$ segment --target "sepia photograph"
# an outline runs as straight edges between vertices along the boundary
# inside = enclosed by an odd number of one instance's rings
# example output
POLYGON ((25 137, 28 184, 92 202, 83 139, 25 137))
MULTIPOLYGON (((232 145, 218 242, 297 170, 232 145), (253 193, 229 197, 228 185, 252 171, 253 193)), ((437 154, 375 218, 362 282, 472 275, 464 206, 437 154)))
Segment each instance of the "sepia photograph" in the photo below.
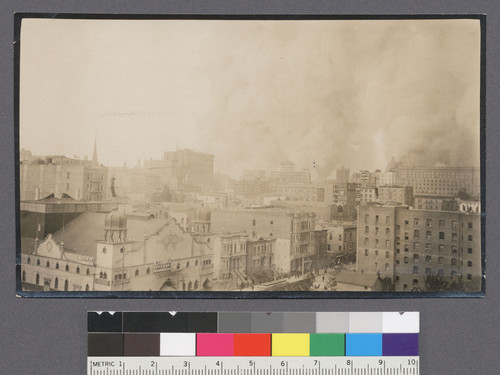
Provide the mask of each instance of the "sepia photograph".
POLYGON ((17 292, 19 296, 102 297, 282 297, 334 298, 339 297, 484 296, 484 125, 484 20, 481 16, 361 17, 208 17, 20 15, 16 19, 17 199, 17 292))

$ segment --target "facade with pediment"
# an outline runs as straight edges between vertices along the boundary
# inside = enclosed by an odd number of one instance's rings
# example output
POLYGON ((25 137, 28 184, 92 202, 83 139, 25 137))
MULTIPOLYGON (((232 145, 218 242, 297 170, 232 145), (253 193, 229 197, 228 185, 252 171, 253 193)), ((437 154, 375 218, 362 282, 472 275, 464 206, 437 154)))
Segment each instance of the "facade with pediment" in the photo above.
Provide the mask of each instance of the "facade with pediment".
POLYGON ((85 214, 70 224, 78 228, 67 228, 67 244, 58 240, 50 233, 42 240, 35 239, 31 250, 21 253, 21 279, 24 290, 67 291, 148 291, 171 290, 188 291, 211 290, 213 278, 213 250, 214 236, 210 232, 210 213, 201 208, 195 217, 195 224, 191 230, 184 229, 175 219, 163 220, 153 220, 147 223, 132 220, 133 228, 127 227, 127 216, 115 210, 107 214, 85 214), (100 230, 104 229, 104 237, 96 240, 90 237, 82 240, 86 233, 93 234, 98 226, 94 220, 104 220, 104 228, 100 224, 100 230), (140 239, 129 235, 130 228, 137 234, 140 225, 144 226, 144 233, 140 239), (91 256, 83 255, 84 249, 95 246, 91 256))

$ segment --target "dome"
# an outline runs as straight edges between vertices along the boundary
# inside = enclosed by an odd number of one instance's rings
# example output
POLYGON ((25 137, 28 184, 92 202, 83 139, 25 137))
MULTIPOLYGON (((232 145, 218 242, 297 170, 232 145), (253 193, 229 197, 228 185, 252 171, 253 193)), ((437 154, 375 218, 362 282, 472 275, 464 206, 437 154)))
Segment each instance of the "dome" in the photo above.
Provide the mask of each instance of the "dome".
POLYGON ((105 217, 105 229, 117 230, 120 229, 126 229, 127 225, 127 219, 125 214, 120 212, 116 210, 109 212, 105 217))
POLYGON ((203 222, 210 222, 211 220, 211 210, 208 208, 203 206, 195 210, 194 221, 203 222))

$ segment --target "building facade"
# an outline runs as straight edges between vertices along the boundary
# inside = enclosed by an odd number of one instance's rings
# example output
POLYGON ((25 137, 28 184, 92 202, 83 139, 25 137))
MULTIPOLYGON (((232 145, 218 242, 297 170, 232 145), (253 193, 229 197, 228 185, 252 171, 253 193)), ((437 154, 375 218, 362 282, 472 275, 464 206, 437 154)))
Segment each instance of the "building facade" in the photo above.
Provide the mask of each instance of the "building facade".
POLYGON ((480 290, 481 280, 481 232, 480 217, 479 213, 463 212, 452 212, 410 209, 406 206, 373 205, 361 205, 358 221, 357 273, 374 273, 392 280, 396 291, 429 290, 430 275, 441 278, 449 285, 460 280, 468 291, 480 290))

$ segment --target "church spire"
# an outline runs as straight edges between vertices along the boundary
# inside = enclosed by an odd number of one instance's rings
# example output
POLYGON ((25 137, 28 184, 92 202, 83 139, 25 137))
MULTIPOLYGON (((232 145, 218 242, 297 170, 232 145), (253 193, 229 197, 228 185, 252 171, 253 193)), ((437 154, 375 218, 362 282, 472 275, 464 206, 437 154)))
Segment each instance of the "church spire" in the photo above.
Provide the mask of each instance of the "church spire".
POLYGON ((96 136, 94 142, 94 147, 92 159, 92 165, 96 166, 98 165, 97 152, 97 145, 96 136))

